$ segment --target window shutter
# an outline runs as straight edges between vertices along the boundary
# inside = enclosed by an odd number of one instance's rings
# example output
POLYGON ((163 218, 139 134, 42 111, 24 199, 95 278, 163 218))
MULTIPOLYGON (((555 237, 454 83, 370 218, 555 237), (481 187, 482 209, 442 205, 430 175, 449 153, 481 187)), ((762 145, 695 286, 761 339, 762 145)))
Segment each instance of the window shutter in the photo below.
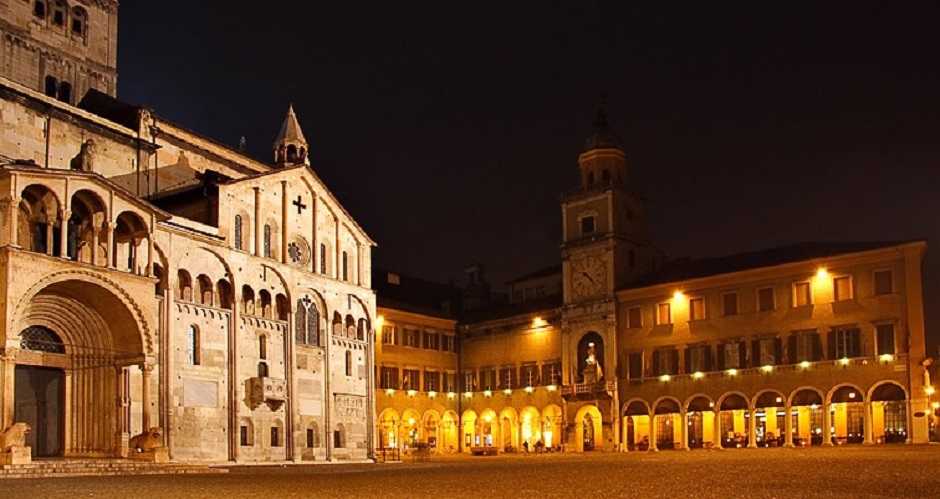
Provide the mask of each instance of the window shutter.
POLYGON ((787 358, 787 363, 794 364, 799 361, 797 354, 797 335, 792 334, 788 337, 787 358))
POLYGON ((760 347, 760 339, 755 339, 751 341, 752 348, 751 351, 751 367, 758 367, 761 362, 760 347))
POLYGON ((717 370, 725 370, 725 353, 723 344, 719 344, 717 348, 718 348, 717 355, 717 370))
POLYGON ((670 353, 672 360, 671 364, 673 372, 668 374, 678 374, 679 370, 679 353, 678 348, 673 348, 670 353))
POLYGON ((659 362, 659 352, 655 351, 653 353, 652 364, 652 368, 654 375, 660 375, 659 362))
POLYGON ((691 373, 691 353, 693 349, 688 346, 685 350, 684 365, 684 373, 691 373))
POLYGON ((705 366, 704 367, 705 371, 709 371, 713 370, 714 365, 713 358, 713 350, 711 345, 706 345, 702 348, 704 348, 704 362, 705 366))
POLYGON ((774 339, 774 361, 775 365, 782 365, 782 339, 778 337, 774 339))
POLYGON ((738 364, 741 368, 745 368, 747 365, 746 360, 747 362, 747 345, 746 341, 739 341, 739 364, 738 364))
POLYGON ((827 356, 827 360, 834 360, 836 357, 836 332, 831 330, 828 334, 827 356))

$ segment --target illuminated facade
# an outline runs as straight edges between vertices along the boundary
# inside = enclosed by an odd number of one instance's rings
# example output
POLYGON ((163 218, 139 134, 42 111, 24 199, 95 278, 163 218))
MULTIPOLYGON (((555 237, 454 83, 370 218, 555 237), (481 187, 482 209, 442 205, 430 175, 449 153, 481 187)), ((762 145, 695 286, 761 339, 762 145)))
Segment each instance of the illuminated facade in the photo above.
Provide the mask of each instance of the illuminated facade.
POLYGON ((26 441, 34 456, 89 457, 129 457, 196 462, 272 462, 367 459, 373 446, 372 334, 376 298, 370 287, 372 242, 309 166, 307 142, 291 109, 273 149, 274 163, 263 163, 114 98, 117 1, 17 1, 0 3, 4 41, 0 102, 4 131, 0 139, 0 296, 2 346, 0 396, 1 428, 23 421, 33 428, 26 441))
MULTIPOLYGON (((668 261, 645 236, 644 199, 628 185, 626 156, 601 113, 579 159, 581 185, 562 197, 563 232, 562 265, 512 282, 509 305, 464 312, 458 322, 458 353, 449 368, 458 370, 457 403, 449 398, 447 411, 459 414, 459 451, 550 449, 580 452, 910 442, 928 441, 928 410, 933 389, 926 373, 921 268, 926 242, 803 244, 713 259, 668 261), (561 288, 561 294, 536 292, 561 288)), ((412 410, 421 414, 425 394, 418 390, 410 396, 412 410)))

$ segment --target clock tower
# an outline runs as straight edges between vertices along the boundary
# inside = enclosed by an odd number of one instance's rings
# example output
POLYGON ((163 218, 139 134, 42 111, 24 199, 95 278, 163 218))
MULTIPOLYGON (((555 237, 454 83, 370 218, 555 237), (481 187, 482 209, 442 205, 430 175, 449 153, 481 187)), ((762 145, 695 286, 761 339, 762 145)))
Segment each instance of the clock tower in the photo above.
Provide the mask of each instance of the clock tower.
POLYGON ((596 449, 613 450, 614 443, 619 441, 617 378, 617 312, 615 292, 660 264, 663 256, 646 239, 643 197, 628 184, 626 154, 609 125, 603 109, 599 109, 591 133, 579 158, 580 186, 564 194, 561 202, 563 230, 562 248, 564 303, 562 311, 562 357, 569 426, 568 442, 575 451, 596 449))

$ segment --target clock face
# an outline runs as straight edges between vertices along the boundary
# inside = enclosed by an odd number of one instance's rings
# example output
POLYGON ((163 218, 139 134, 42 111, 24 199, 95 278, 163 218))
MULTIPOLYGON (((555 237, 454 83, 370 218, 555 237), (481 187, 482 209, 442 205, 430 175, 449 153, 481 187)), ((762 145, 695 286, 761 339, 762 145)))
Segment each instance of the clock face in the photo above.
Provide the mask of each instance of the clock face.
POLYGON ((605 263, 603 259, 596 257, 588 257, 572 261, 572 289, 574 297, 585 297, 601 293, 606 289, 607 271, 605 263))

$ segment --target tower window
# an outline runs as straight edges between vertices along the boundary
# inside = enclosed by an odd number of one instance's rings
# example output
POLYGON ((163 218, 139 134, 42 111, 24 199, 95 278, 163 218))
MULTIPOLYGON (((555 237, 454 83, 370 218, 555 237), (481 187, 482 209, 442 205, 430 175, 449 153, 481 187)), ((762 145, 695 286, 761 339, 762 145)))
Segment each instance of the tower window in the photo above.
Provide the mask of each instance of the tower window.
POLYGON ((602 172, 602 180, 606 182, 606 181, 610 181, 610 174, 609 170, 605 169, 602 172))
POLYGON ((347 350, 345 360, 345 376, 352 376, 352 352, 349 350, 347 350))
POLYGON ((54 3, 52 19, 54 24, 61 27, 65 25, 66 11, 66 6, 63 0, 55 0, 54 3))
POLYGON ((82 36, 85 34, 87 23, 87 14, 85 10, 80 7, 76 7, 72 9, 71 18, 71 30, 74 35, 82 36))
POLYGON ((51 97, 55 98, 57 96, 58 88, 58 82, 56 78, 48 74, 45 78, 45 95, 51 97))
POLYGON ((595 225, 595 216, 586 216, 581 219, 581 234, 588 234, 592 233, 596 230, 595 225))
POLYGON ((34 3, 34 7, 33 12, 36 17, 41 19, 45 19, 47 13, 45 0, 36 0, 34 3))
POLYGON ((587 176, 587 184, 590 185, 594 184, 595 181, 594 172, 589 172, 587 176))
POLYGON ((242 230, 242 219, 241 215, 235 215, 234 232, 234 245, 237 250, 243 250, 243 243, 242 239, 243 235, 242 230))
POLYGON ((342 278, 344 281, 348 281, 348 262, 347 253, 344 251, 342 254, 342 278))
POLYGON ((188 362, 191 365, 200 365, 200 340, 198 327, 190 324, 188 334, 188 352, 187 350, 188 362))
POLYGON ((266 258, 271 258, 271 226, 266 224, 264 227, 263 240, 263 256, 266 258))
POLYGON ((59 85, 57 99, 63 102, 67 103, 71 103, 71 92, 72 86, 68 83, 63 81, 59 85))

